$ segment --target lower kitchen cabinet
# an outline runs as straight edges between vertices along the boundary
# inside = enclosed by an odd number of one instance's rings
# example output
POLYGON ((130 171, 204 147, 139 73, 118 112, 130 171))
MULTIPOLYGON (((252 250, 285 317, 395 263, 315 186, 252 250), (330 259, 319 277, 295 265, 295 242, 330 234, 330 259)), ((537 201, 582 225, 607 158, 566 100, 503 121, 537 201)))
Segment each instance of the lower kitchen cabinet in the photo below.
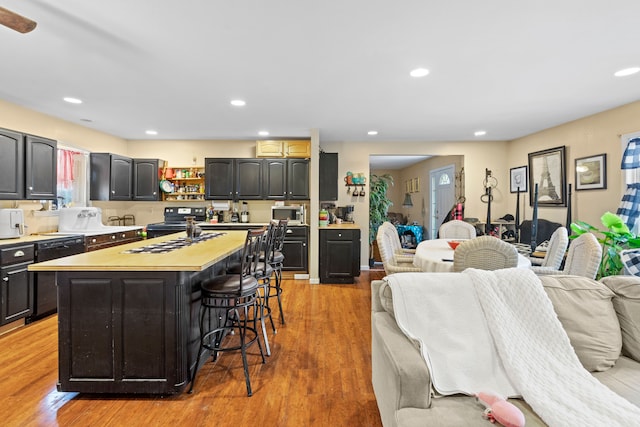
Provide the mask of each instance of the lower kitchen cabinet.
POLYGON ((142 239, 141 233, 141 229, 134 229, 134 230, 94 235, 89 235, 85 237, 85 244, 87 252, 133 242, 142 239))
POLYGON ((360 275, 360 244, 361 236, 360 229, 350 228, 342 228, 322 229, 319 230, 320 244, 320 258, 319 262, 320 278, 320 283, 334 283, 338 284, 349 283, 354 283, 354 278, 360 275))
POLYGON ((0 286, 1 290, 0 325, 7 324, 28 316, 33 312, 33 286, 32 273, 28 272, 28 265, 34 262, 34 244, 24 244, 19 245, 2 246, 0 250, 0 263, 1 277, 0 286))
POLYGON ((288 271, 308 271, 308 249, 309 227, 305 226, 289 226, 285 237, 282 251, 284 256, 283 270, 288 271))

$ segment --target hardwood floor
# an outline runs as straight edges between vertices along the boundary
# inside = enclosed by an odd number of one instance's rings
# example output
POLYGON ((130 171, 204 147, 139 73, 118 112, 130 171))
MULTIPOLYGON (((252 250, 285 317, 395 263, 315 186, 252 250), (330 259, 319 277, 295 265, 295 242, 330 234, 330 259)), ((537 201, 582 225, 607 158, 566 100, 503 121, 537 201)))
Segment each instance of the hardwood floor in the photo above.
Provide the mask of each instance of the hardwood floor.
POLYGON ((262 365, 255 345, 251 347, 249 359, 254 397, 247 398, 240 353, 223 353, 216 363, 208 361, 198 375, 194 393, 175 396, 91 395, 56 391, 57 371, 57 316, 52 316, 0 337, 0 401, 2 405, 0 424, 6 426, 139 426, 209 425, 226 426, 238 425, 287 426, 382 426, 371 384, 370 281, 385 276, 383 271, 364 271, 355 285, 309 285, 307 281, 285 280, 283 297, 286 325, 278 325, 278 333, 269 337, 273 355, 262 365))

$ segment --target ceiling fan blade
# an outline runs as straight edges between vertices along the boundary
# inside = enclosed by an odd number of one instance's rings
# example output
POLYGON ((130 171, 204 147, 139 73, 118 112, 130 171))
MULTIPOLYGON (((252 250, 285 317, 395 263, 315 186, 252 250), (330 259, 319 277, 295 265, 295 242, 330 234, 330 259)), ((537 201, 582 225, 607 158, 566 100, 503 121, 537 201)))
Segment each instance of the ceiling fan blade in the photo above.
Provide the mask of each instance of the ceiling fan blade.
POLYGON ((29 19, 7 9, 0 7, 0 24, 10 28, 21 33, 27 33, 31 31, 36 27, 37 23, 29 19))

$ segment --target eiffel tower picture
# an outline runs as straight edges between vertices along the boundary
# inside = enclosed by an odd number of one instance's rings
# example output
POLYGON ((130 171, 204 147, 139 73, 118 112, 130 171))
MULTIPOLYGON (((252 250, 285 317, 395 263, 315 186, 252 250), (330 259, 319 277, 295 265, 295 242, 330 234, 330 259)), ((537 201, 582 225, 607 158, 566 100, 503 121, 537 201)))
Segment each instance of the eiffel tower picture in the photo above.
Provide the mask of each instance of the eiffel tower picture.
POLYGON ((555 186, 552 181, 550 172, 549 171, 548 160, 548 156, 543 157, 542 172, 540 177, 539 190, 538 196, 539 200, 543 197, 547 197, 553 201, 557 201, 562 200, 556 191, 555 186))

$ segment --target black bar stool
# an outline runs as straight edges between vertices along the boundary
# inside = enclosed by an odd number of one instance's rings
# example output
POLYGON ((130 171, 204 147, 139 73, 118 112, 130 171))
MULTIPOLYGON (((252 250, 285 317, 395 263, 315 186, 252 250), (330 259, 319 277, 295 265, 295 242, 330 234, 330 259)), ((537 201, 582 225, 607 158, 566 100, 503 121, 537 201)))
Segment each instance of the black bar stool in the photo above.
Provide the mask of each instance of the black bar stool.
POLYGON ((198 352, 195 370, 190 386, 189 393, 193 392, 196 376, 199 370, 200 362, 204 349, 213 352, 213 360, 216 360, 219 352, 240 350, 242 357, 248 397, 252 395, 246 352, 248 347, 257 342, 263 364, 265 359, 257 330, 256 318, 258 318, 259 284, 255 276, 259 260, 264 234, 264 229, 248 230, 247 236, 240 260, 240 270, 235 274, 228 273, 205 280, 201 284, 200 346, 198 352), (208 322, 205 326, 205 320, 208 316, 208 322), (212 322, 217 324, 212 328, 212 322), (254 314, 249 314, 252 309, 254 314))
POLYGON ((288 219, 278 221, 275 232, 273 249, 270 256, 267 257, 269 265, 272 267, 275 274, 275 283, 269 285, 269 292, 267 298, 267 306, 269 306, 269 300, 274 297, 276 297, 278 303, 281 321, 282 324, 285 324, 285 320, 284 315, 281 298, 282 290, 281 286, 284 257, 283 251, 284 239, 287 233, 288 219))

